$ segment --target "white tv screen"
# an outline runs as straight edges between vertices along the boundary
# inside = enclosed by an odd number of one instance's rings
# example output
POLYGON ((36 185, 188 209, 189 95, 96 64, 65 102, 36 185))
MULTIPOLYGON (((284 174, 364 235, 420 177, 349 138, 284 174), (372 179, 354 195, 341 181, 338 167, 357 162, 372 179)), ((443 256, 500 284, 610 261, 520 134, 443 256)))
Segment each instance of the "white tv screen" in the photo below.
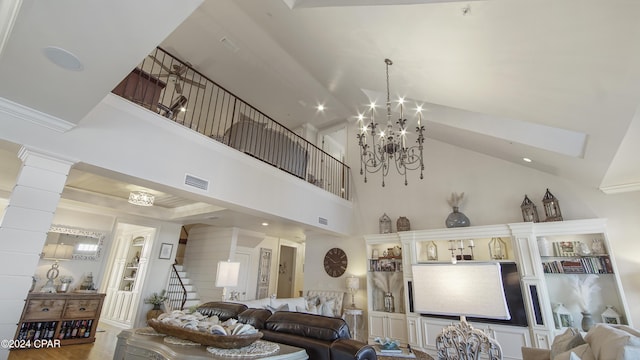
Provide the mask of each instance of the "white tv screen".
POLYGON ((418 264, 412 265, 413 277, 413 302, 414 312, 428 314, 461 316, 508 320, 511 318, 504 291, 502 280, 501 267, 499 262, 483 263, 469 263, 459 262, 455 264, 446 263, 428 264, 418 264))

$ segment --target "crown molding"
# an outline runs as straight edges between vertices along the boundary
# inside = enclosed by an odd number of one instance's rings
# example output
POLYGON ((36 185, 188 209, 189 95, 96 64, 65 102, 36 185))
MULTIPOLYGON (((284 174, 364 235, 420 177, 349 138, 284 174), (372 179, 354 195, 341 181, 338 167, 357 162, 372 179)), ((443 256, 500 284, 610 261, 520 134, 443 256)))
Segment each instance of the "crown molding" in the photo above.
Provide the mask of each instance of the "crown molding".
POLYGON ((59 118, 39 111, 14 102, 0 96, 0 112, 4 113, 15 118, 28 121, 34 124, 56 131, 63 133, 75 127, 77 125, 75 124, 59 118))
POLYGON ((640 183, 636 182, 634 183, 625 184, 619 185, 614 185, 610 186, 600 187, 600 190, 606 194, 614 194, 630 192, 636 191, 640 191, 640 183))

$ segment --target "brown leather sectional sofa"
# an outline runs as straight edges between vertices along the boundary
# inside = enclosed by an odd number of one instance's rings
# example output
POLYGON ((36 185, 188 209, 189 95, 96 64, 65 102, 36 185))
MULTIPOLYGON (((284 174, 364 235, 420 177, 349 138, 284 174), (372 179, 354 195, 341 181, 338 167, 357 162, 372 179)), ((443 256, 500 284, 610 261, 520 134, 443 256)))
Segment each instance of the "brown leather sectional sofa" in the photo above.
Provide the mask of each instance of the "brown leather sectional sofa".
POLYGON ((262 339, 298 347, 305 349, 310 360, 377 360, 376 353, 372 346, 356 340, 351 339, 347 323, 343 319, 297 312, 278 311, 272 314, 269 310, 249 308, 242 304, 223 302, 209 302, 199 306, 198 311, 204 315, 211 316, 216 315, 222 321, 232 318, 238 319, 239 322, 250 324, 257 328, 264 334, 262 339))

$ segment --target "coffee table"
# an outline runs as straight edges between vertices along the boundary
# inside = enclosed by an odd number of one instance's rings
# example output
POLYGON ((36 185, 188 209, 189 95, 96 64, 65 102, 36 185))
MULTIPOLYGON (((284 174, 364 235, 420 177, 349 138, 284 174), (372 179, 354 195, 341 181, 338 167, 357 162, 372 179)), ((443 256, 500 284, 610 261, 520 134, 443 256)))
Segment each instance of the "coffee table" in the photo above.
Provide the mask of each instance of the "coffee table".
MULTIPOLYGON (((186 360, 219 359, 232 359, 232 357, 217 357, 208 351, 206 346, 180 345, 175 345, 165 344, 163 336, 141 334, 136 332, 137 329, 128 329, 118 333, 118 339, 113 359, 123 360, 135 360, 150 359, 159 360, 182 359, 186 360)), ((281 360, 307 360, 308 356, 305 349, 278 343, 279 349, 276 353, 265 356, 260 356, 242 357, 242 359, 281 360)))
POLYGON ((413 349, 409 352, 407 348, 402 348, 402 353, 381 353, 378 347, 374 345, 375 350, 376 348, 377 359, 380 360, 435 360, 430 355, 422 351, 413 349))

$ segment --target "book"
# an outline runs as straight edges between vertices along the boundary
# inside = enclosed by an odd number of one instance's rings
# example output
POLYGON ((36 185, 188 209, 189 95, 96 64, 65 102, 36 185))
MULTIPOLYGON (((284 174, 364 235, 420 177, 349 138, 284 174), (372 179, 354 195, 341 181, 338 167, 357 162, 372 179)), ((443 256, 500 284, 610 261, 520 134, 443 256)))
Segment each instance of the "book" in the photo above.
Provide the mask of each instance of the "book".
POLYGON ((404 351, 401 349, 381 349, 383 348, 379 349, 379 352, 383 354, 396 354, 401 353, 404 351))

